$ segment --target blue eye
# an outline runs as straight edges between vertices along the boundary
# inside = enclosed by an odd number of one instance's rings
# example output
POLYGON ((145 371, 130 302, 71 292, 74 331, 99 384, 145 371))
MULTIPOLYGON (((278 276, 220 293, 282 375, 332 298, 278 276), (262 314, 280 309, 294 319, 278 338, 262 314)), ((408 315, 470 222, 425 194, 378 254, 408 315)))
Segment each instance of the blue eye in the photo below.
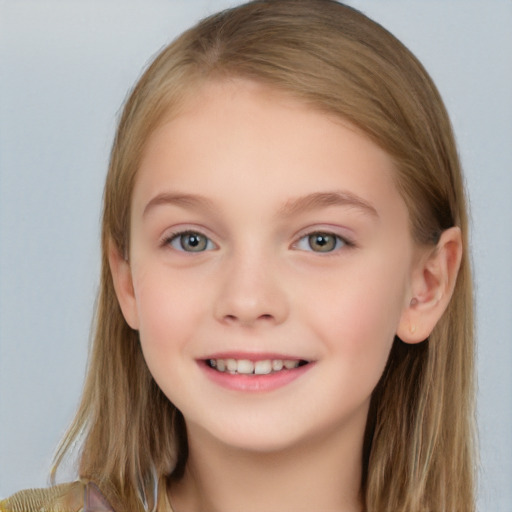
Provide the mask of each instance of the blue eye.
POLYGON ((191 231, 184 231, 186 232, 177 233, 171 236, 166 242, 168 244, 178 251, 193 252, 202 252, 214 249, 215 247, 212 241, 207 237, 199 232, 191 231))
POLYGON ((347 241, 344 240, 339 236, 332 233, 324 232, 313 232, 301 238, 296 245, 297 249, 322 253, 332 252, 344 246, 349 245, 347 241))

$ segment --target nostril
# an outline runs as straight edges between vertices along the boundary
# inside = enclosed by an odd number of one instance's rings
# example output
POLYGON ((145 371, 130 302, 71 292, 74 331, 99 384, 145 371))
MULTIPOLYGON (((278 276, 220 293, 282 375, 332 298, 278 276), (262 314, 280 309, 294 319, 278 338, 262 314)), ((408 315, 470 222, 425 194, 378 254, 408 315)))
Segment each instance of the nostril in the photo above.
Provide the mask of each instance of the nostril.
POLYGON ((231 323, 252 324, 253 322, 274 320, 274 316, 271 314, 262 314, 257 316, 244 318, 241 314, 240 316, 232 314, 228 314, 223 317, 225 321, 231 323))

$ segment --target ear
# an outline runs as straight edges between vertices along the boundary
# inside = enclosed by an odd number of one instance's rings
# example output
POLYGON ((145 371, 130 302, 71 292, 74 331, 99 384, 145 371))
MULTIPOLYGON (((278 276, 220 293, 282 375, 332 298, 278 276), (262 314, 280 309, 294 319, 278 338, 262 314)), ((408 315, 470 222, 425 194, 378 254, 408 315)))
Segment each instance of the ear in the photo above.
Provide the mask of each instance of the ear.
POLYGON ((109 244, 109 264, 114 286, 115 292, 124 317, 129 326, 136 331, 139 327, 137 306, 134 289, 130 264, 125 257, 121 255, 115 243, 111 240, 109 244))
POLYGON ((454 289, 462 255, 462 243, 461 232, 458 227, 452 227, 443 232, 435 249, 425 252, 419 257, 412 274, 410 290, 400 321, 397 331, 397 335, 403 342, 412 344, 421 342, 427 339, 449 304, 454 289))

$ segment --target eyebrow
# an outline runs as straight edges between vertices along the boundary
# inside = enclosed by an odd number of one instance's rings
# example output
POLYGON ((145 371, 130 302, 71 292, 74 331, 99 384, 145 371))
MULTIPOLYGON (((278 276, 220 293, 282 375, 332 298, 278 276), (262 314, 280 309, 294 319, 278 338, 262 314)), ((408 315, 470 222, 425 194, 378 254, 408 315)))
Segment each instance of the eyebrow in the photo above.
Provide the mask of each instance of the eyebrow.
POLYGON ((324 207, 334 206, 353 207, 361 210, 369 214, 374 217, 379 217, 377 210, 373 205, 360 197, 348 191, 336 191, 334 192, 318 192, 287 201, 281 209, 279 213, 283 216, 290 216, 299 212, 304 211, 312 210, 324 207))
POLYGON ((146 205, 143 212, 143 217, 147 215, 150 210, 160 205, 177 205, 175 206, 198 208, 208 210, 214 210, 214 203, 207 198, 199 195, 178 193, 161 193, 150 200, 146 205))

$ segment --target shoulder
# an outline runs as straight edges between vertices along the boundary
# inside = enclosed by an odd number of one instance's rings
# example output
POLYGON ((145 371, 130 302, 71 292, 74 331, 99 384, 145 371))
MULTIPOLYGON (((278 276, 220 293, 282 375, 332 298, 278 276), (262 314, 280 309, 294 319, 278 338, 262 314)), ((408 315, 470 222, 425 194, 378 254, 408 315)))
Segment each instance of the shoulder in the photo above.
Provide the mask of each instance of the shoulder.
POLYGON ((78 481, 73 483, 63 484, 44 489, 31 489, 18 492, 9 498, 0 502, 0 512, 90 512, 94 511, 101 512, 115 512, 96 486, 92 482, 78 481))

